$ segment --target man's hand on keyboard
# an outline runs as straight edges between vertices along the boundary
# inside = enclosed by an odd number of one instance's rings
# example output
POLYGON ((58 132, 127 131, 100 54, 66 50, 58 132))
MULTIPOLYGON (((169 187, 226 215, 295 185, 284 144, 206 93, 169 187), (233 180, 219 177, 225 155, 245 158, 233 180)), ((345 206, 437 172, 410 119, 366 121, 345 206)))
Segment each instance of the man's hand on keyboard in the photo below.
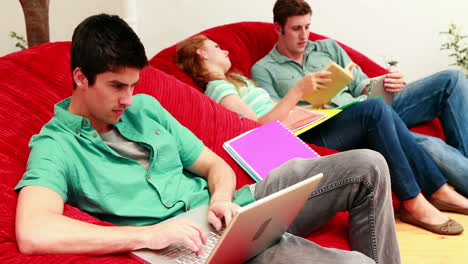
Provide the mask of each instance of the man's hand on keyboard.
POLYGON ((217 200, 211 200, 208 213, 208 222, 212 224, 217 231, 220 231, 223 226, 222 221, 223 217, 226 226, 230 223, 238 208, 240 208, 239 206, 231 201, 217 200))
POLYGON ((198 255, 203 255, 203 247, 207 242, 207 238, 198 224, 186 219, 176 219, 167 220, 155 225, 145 227, 144 240, 145 247, 156 250, 165 248, 171 244, 178 242, 182 243, 192 250, 198 255))

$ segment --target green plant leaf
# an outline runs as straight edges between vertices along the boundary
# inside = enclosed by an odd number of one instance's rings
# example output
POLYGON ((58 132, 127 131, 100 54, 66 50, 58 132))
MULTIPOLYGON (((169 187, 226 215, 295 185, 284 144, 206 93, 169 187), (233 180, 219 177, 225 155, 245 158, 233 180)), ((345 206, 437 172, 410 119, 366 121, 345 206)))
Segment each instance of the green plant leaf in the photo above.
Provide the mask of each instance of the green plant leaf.
POLYGON ((463 42, 462 40, 468 37, 468 35, 461 35, 461 28, 455 24, 451 23, 449 26, 448 31, 444 32, 444 31, 439 34, 447 35, 446 42, 441 44, 440 50, 448 50, 449 52, 448 57, 454 57, 455 62, 449 65, 455 65, 463 69, 468 73, 468 44, 463 42))

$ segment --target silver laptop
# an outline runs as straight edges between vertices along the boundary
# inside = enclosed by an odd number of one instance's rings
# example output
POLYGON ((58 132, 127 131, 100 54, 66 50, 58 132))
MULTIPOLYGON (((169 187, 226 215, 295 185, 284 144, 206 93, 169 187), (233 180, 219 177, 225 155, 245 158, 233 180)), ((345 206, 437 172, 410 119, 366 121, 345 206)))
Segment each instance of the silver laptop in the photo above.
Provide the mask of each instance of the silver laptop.
POLYGON ((202 206, 177 216, 189 219, 201 225, 208 238, 208 244, 203 248, 204 255, 198 256, 182 243, 175 243, 162 250, 139 249, 130 253, 134 258, 146 263, 243 263, 277 242, 293 221, 323 176, 321 173, 315 176, 300 182, 280 191, 263 198, 239 209, 228 226, 220 234, 207 221, 208 206, 202 206))

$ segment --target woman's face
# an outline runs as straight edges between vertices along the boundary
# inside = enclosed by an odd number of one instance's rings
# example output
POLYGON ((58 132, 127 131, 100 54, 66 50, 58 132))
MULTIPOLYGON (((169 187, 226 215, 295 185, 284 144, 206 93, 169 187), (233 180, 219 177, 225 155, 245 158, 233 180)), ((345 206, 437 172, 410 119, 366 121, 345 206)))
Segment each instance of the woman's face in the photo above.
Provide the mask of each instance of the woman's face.
POLYGON ((203 46, 201 54, 202 58, 206 60, 204 61, 210 65, 220 67, 224 72, 225 73, 230 69, 231 65, 231 63, 228 55, 229 53, 228 51, 224 50, 221 49, 217 43, 211 40, 205 40, 203 44, 203 46))

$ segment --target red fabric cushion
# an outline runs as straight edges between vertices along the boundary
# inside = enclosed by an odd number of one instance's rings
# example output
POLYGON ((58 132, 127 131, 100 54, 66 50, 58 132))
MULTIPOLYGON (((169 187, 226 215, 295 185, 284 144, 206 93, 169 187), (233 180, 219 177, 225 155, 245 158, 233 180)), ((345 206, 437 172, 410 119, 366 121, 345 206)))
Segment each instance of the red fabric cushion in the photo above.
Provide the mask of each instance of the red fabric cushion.
POLYGON ((47 45, 11 54, 0 59, 0 96, 3 101, 0 107, 1 112, 0 119, 0 160, 3 164, 9 164, 9 166, 0 166, 0 174, 2 174, 2 182, 13 188, 23 174, 28 155, 28 143, 32 134, 38 133, 43 124, 52 117, 53 104, 71 93, 70 85, 71 79, 70 74, 66 75, 60 69, 69 66, 64 62, 70 59, 66 57, 70 46, 62 43, 61 44, 47 45), (48 57, 43 55, 48 53, 48 57))
POLYGON ((445 141, 445 137, 442 126, 440 121, 437 117, 436 119, 430 120, 413 127, 410 130, 413 132, 432 136, 440 138, 445 141))

